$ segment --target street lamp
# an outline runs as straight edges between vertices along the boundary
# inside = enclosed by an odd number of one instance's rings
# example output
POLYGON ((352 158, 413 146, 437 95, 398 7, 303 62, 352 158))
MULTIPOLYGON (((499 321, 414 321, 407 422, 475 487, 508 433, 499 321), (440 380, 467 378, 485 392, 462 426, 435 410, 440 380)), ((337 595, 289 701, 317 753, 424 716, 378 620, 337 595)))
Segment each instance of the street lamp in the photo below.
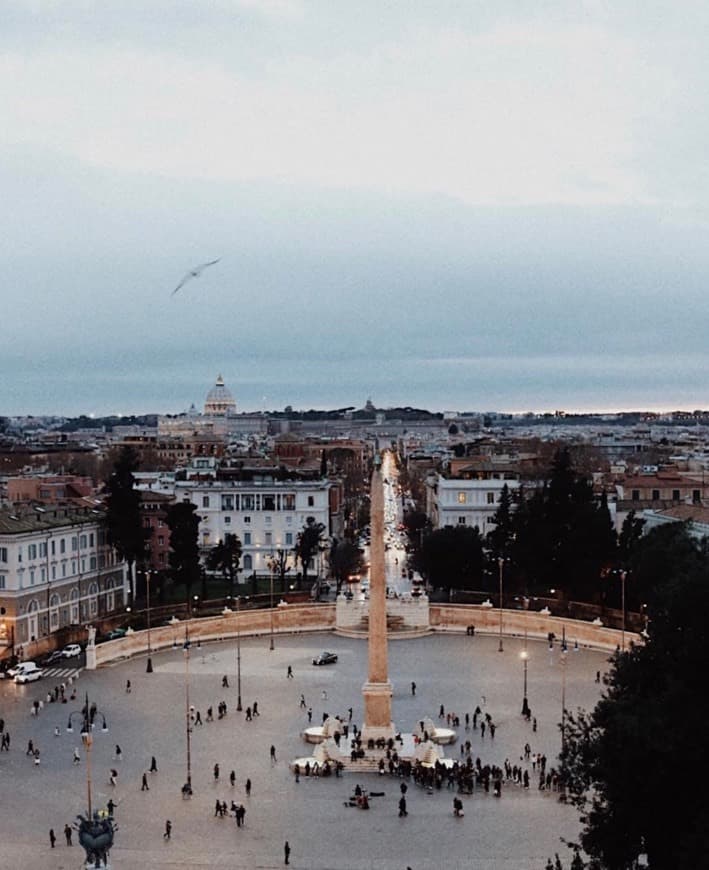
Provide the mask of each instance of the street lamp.
POLYGON ((148 656, 146 668, 146 673, 153 673, 151 638, 151 624, 150 601, 150 584, 152 572, 150 569, 145 572, 146 582, 146 593, 147 615, 147 636, 148 656))
POLYGON ((566 730, 566 676, 567 654, 567 649, 565 643, 563 643, 561 649, 562 683, 561 705, 562 709, 561 713, 562 717, 561 724, 561 732, 562 752, 565 748, 566 730))
POLYGON ((189 679, 190 673, 189 669, 190 661, 190 650, 189 627, 188 623, 185 624, 185 639, 183 647, 185 658, 185 709, 186 731, 186 761, 187 777, 185 786, 183 786, 183 793, 192 794, 191 773, 191 734, 192 730, 191 726, 190 711, 189 679))
POLYGON ((86 750, 87 768, 87 789, 88 819, 92 819, 92 796, 91 763, 92 733, 94 725, 93 721, 96 716, 100 716, 102 721, 102 732, 107 734, 108 730, 107 722, 102 712, 98 711, 95 706, 91 707, 89 705, 88 693, 85 694, 85 705, 81 711, 74 711, 69 714, 67 728, 67 733, 73 733, 72 721, 75 716, 81 716, 81 739, 86 750))
POLYGON ((241 688, 241 667, 240 618, 240 604, 241 598, 238 594, 236 597, 237 621, 237 706, 236 708, 238 712, 242 711, 241 688))
POLYGON ((502 611, 503 605, 503 576, 504 558, 498 558, 499 576, 499 639, 498 652, 504 652, 502 635, 503 625, 503 615, 502 611))
POLYGON ((270 646, 270 650, 274 651, 274 574, 272 566, 270 568, 270 646))
POLYGON ((620 574, 621 580, 621 606, 622 612, 621 635, 621 649, 624 653, 625 645, 625 620, 626 616, 625 593, 625 582, 627 574, 627 570, 622 570, 620 574))
POLYGON ((523 695, 522 714, 525 718, 529 718, 531 712, 528 703, 527 691, 528 681, 528 653, 526 649, 523 649, 519 655, 523 662, 523 695))

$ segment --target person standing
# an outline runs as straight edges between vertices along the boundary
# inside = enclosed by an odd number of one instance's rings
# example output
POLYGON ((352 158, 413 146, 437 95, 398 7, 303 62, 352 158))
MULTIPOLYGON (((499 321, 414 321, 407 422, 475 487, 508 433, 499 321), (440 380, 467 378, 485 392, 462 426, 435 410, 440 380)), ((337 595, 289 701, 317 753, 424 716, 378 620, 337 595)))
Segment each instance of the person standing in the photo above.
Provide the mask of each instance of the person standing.
POLYGON ((411 692, 412 696, 415 696, 416 692, 416 684, 413 680, 411 683, 411 692))
POLYGON ((250 778, 247 778, 245 785, 245 790, 247 797, 249 797, 251 793, 251 789, 252 785, 250 778))
POLYGON ((232 770, 229 775, 230 785, 233 788, 235 785, 235 772, 236 771, 232 770))
POLYGON ((220 772, 220 768, 218 763, 215 763, 213 770, 213 775, 215 783, 217 783, 219 779, 220 772))
POLYGON ((72 846, 72 829, 69 824, 65 824, 64 831, 66 842, 66 846, 72 846))
POLYGON ((150 769, 149 769, 151 773, 157 773, 158 769, 155 756, 151 756, 151 764, 150 769))
POLYGON ((291 848, 288 841, 286 839, 284 846, 284 864, 289 866, 290 861, 289 861, 291 850, 291 848))
POLYGON ((55 848, 56 838, 55 832, 54 832, 53 828, 50 828, 49 832, 49 836, 51 847, 53 850, 55 848))
POLYGON ((131 682, 129 678, 126 682, 126 687, 125 689, 126 693, 131 693, 131 682))
POLYGON ((172 824, 170 820, 166 820, 165 824, 164 839, 166 840, 170 840, 171 836, 172 824))
POLYGON ((116 805, 114 801, 113 801, 111 797, 107 802, 107 810, 110 816, 113 816, 114 814, 115 809, 116 805))

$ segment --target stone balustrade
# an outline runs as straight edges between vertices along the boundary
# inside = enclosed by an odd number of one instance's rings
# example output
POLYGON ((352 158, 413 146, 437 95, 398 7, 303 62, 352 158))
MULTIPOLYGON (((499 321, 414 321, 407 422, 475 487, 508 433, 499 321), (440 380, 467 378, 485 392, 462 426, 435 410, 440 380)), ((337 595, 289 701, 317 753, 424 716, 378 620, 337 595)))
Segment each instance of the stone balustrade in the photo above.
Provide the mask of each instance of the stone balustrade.
MULTIPOLYGON (((239 632, 243 636, 269 634, 271 629, 271 609, 235 611, 218 616, 191 619, 153 627, 151 631, 151 649, 155 651, 183 644, 187 625, 191 643, 234 639, 239 632)), ((546 639, 550 631, 560 640, 565 629, 567 643, 571 647, 576 643, 583 647, 612 651, 621 644, 621 631, 590 622, 560 618, 533 611, 503 610, 503 635, 546 639)), ((412 603, 388 600, 388 608, 409 608, 409 619, 414 619, 418 607, 430 617, 430 627, 435 631, 465 632, 469 626, 474 625, 476 633, 495 634, 499 631, 499 609, 475 605, 429 604, 427 599, 421 599, 411 611, 412 603)), ((273 609, 273 631, 278 634, 335 630, 336 624, 336 605, 327 603, 281 605, 273 609)), ((95 648, 95 658, 87 654, 87 669, 119 659, 147 653, 147 630, 131 632, 123 638, 98 644, 95 648)), ((369 602, 342 602, 348 619, 361 620, 366 611, 358 606, 369 602)), ((641 641, 640 635, 625 631, 625 644, 641 641)))

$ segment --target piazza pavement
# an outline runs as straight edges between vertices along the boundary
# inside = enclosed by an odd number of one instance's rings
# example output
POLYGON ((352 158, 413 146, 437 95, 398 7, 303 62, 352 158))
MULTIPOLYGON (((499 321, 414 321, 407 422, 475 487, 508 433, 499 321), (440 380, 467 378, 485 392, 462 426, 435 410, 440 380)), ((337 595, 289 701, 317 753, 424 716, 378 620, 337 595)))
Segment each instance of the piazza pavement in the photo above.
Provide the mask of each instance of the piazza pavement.
MULTIPOLYGON (((277 635, 271 652, 268 636, 242 638, 242 706, 258 702, 260 716, 250 723, 236 709, 236 641, 211 644, 190 650, 190 700, 205 720, 207 707, 213 706, 216 720, 194 729, 191 742, 193 797, 184 801, 179 790, 186 778, 185 697, 185 657, 181 648, 153 655, 154 673, 147 675, 145 656, 79 673, 76 702, 47 704, 37 717, 30 715, 31 704, 62 680, 52 677, 26 686, 0 681, 0 712, 11 735, 11 751, 0 755, 0 870, 76 870, 83 865, 80 846, 66 847, 62 828, 86 807, 86 757, 77 731, 66 733, 68 713, 81 708, 85 692, 107 719, 109 733, 95 729, 92 756, 93 806, 100 809, 113 797, 118 828, 110 862, 113 870, 209 868, 269 868, 283 866, 284 841, 291 843, 291 867, 313 870, 459 870, 542 870, 555 851, 568 860, 570 853, 560 838, 573 840, 579 833, 577 813, 552 793, 539 791, 530 764, 530 790, 505 782, 500 799, 480 790, 463 798, 465 817, 458 820, 451 811, 454 793, 444 788, 429 795, 410 781, 407 795, 408 817, 398 817, 399 779, 371 774, 295 780, 287 763, 309 752, 300 735, 308 720, 299 702, 302 692, 318 725, 324 712, 345 717, 352 706, 354 722, 361 726, 367 658, 367 641, 322 633, 277 635), (368 812, 343 805, 357 784, 385 795, 373 798, 368 812), (214 817, 216 799, 246 806, 245 826, 238 829, 232 817, 214 817), (314 667, 310 660, 325 648, 339 656, 335 666, 314 667), (160 771, 148 775, 150 791, 141 791, 142 777, 153 755, 160 771), (38 768, 25 753, 30 738, 42 753, 38 768), (162 838, 166 818, 172 820, 172 839, 162 838), (224 700, 228 716, 217 721, 216 708, 224 700), (113 766, 120 771, 115 789, 108 781, 113 766), (49 828, 57 834, 56 849, 49 848, 49 828), (80 747, 81 764, 72 764, 74 746, 80 747), (243 791, 247 777, 253 782, 250 798, 243 791), (113 760, 116 743, 122 748, 122 761, 113 760), (236 771, 236 788, 229 786, 229 771, 236 771), (221 765, 219 783, 213 777, 214 763, 221 765), (271 764, 269 746, 275 746, 277 763, 271 764), (285 678, 290 664, 295 678, 285 678), (226 673, 230 688, 221 688, 226 673)), ((396 729, 409 732, 424 715, 437 721, 440 704, 460 716, 459 742, 445 749, 447 756, 460 757, 460 741, 469 739, 484 764, 519 763, 525 743, 548 757, 547 768, 554 766, 560 746, 562 672, 560 646, 529 640, 528 699, 539 726, 536 734, 520 714, 523 691, 522 639, 506 637, 500 654, 497 636, 436 634, 389 643, 389 673, 394 689, 392 708, 396 729), (480 704, 498 726, 494 740, 463 728, 463 718, 480 704)), ((608 653, 583 648, 566 654, 566 709, 594 706, 603 688, 595 682, 596 671, 607 671, 608 653)))

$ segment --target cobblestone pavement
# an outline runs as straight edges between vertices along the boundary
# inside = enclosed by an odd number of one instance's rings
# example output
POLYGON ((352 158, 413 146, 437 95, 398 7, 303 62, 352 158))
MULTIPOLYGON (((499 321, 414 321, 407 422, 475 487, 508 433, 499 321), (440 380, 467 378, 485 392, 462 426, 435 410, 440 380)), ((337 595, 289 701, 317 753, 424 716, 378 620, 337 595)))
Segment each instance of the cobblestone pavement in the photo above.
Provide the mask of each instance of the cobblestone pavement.
MULTIPOLYGON (((548 855, 569 853, 559 837, 575 838, 579 825, 573 808, 559 804, 553 795, 506 785, 500 799, 480 792, 464 799, 465 818, 454 818, 450 790, 428 795, 411 783, 407 795, 409 816, 398 818, 399 780, 375 775, 360 775, 361 784, 386 796, 373 799, 369 813, 342 805, 358 781, 355 775, 295 781, 287 766, 291 759, 308 753, 299 735, 308 718, 298 703, 302 692, 318 724, 324 711, 345 716, 352 705, 355 722, 361 724, 366 642, 322 633, 277 636, 274 651, 268 649, 268 637, 242 640, 242 698, 244 708, 257 700, 261 716, 249 723, 236 710, 236 643, 193 647, 190 656, 190 699, 203 718, 212 704, 216 720, 196 727, 192 736, 193 799, 181 800, 180 787, 186 778, 185 663, 181 649, 154 655, 154 674, 146 674, 144 657, 79 675, 77 702, 46 705, 37 718, 30 715, 31 702, 53 687, 52 679, 24 686, 0 682, 0 712, 11 735, 11 752, 0 754, 0 869, 73 870, 81 865, 80 847, 64 845, 63 827, 86 805, 86 757, 77 732, 66 734, 68 712, 80 709, 85 692, 106 716, 110 733, 95 732, 92 756, 93 804, 100 808, 113 797, 119 829, 111 858, 113 868, 266 868, 282 866, 284 840, 290 841, 292 867, 334 870, 473 868, 477 870, 542 870, 548 855), (239 829, 232 818, 214 818, 215 800, 245 804, 245 827, 239 829), (340 658, 334 667, 313 667, 310 660, 322 649, 332 649, 340 658), (29 738, 41 749, 41 763, 37 768, 25 754, 29 738), (160 772, 148 775, 150 791, 141 791, 141 780, 154 754, 160 772), (169 818, 174 826, 171 841, 163 841, 164 822, 169 818), (228 716, 217 721, 217 704, 226 700, 228 716), (120 770, 116 787, 109 785, 110 768, 120 770), (57 848, 49 848, 48 830, 55 828, 57 848), (80 748, 81 764, 71 763, 75 745, 80 748), (269 746, 276 746, 277 764, 270 763, 269 746), (243 789, 247 777, 254 784, 249 798, 243 789), (115 744, 120 744, 124 758, 114 761, 115 744), (219 783, 213 780, 214 763, 221 765, 219 783), (230 788, 229 771, 236 772, 236 787, 230 788), (293 666, 294 679, 286 679, 287 665, 293 666), (220 687, 226 673, 231 687, 220 687)), ((480 703, 498 725, 494 742, 477 731, 459 731, 485 763, 518 762, 525 742, 554 762, 559 746, 562 670, 558 643, 551 653, 546 644, 529 641, 528 699, 539 724, 537 734, 520 716, 523 688, 522 641, 505 637, 503 654, 497 651, 497 637, 436 635, 421 639, 391 641, 389 648, 395 726, 406 732, 424 715, 437 719, 440 704, 462 716, 480 703), (410 694, 411 680, 417 683, 416 697, 410 694)), ((567 653, 566 708, 592 707, 601 692, 594 675, 607 667, 605 654, 583 649, 567 653)), ((459 743, 446 748, 446 755, 459 756, 459 743)))

